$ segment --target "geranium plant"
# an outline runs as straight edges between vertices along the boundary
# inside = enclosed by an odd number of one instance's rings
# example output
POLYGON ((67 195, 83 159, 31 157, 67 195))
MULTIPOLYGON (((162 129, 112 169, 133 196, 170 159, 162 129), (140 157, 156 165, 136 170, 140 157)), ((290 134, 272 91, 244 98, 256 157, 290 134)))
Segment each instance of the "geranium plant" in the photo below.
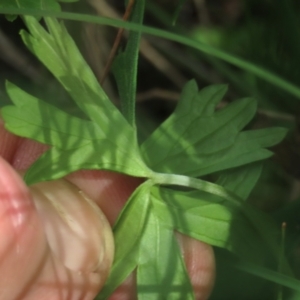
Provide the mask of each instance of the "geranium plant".
MULTIPOLYGON (((257 108, 255 99, 247 98, 237 100, 220 109, 216 108, 229 88, 222 84, 209 86, 199 90, 195 79, 187 82, 181 93, 180 99, 175 110, 141 145, 138 141, 135 120, 135 105, 139 48, 145 1, 136 1, 131 19, 135 24, 136 31, 131 31, 125 50, 117 55, 113 65, 113 71, 122 105, 121 112, 113 105, 91 70, 62 22, 48 15, 61 16, 59 3, 53 0, 32 2, 7 0, 0 3, 1 11, 9 15, 12 20, 19 11, 27 28, 21 32, 21 38, 26 46, 48 69, 66 90, 75 103, 85 115, 85 119, 68 114, 59 108, 27 93, 11 82, 6 82, 6 91, 13 103, 0 109, 6 128, 16 135, 36 140, 51 147, 30 167, 24 178, 28 185, 60 178, 71 172, 82 169, 109 170, 143 178, 143 182, 133 193, 118 218, 113 228, 116 252, 109 279, 96 299, 106 299, 127 277, 133 270, 137 270, 137 290, 139 299, 183 299, 194 299, 194 295, 175 236, 176 231, 214 246, 224 248, 233 253, 239 260, 255 264, 263 264, 266 257, 271 256, 276 262, 279 258, 280 248, 277 234, 279 230, 268 216, 254 209, 245 201, 259 179, 262 168, 262 161, 273 155, 268 148, 280 142, 286 135, 286 129, 277 127, 252 130, 244 129, 254 116, 257 108), (207 181, 202 177, 213 173, 214 182, 207 181), (43 19, 46 26, 41 25, 38 16, 47 15, 43 19), (171 289, 174 285, 180 289, 171 289), (151 292, 146 288, 151 285, 151 292)), ((283 259, 284 272, 290 272, 287 262, 283 259)))

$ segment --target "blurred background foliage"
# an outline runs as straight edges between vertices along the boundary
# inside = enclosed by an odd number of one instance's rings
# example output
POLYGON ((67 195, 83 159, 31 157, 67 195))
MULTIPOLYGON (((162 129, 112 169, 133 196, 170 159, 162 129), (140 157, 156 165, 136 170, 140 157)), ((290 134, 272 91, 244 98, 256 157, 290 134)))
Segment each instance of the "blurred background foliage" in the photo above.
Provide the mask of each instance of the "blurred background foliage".
MULTIPOLYGON (((175 106, 184 83, 195 77, 200 87, 216 83, 229 83, 229 91, 221 106, 242 97, 251 96, 258 100, 258 111, 249 128, 260 128, 270 126, 284 126, 290 128, 290 134, 282 144, 274 148, 274 158, 266 163, 261 180, 251 195, 249 201, 258 208, 271 214, 277 222, 279 229, 283 221, 287 224, 286 237, 284 242, 286 253, 298 278, 300 278, 300 124, 300 99, 287 93, 281 89, 251 74, 208 55, 169 41, 144 34, 142 41, 138 80, 137 107, 137 120, 140 142, 171 113, 175 106)), ((300 87, 300 2, 296 0, 188 0, 184 1, 166 0, 147 0, 145 24, 189 36, 197 40, 242 58, 266 69, 300 87), (180 2, 183 4, 174 25, 174 15, 180 2)), ((1 16, 0 22, 0 102, 2 106, 9 102, 4 89, 4 83, 7 79, 17 84, 26 90, 80 117, 80 112, 72 106, 67 95, 47 71, 25 48, 19 38, 19 32, 23 25, 20 19, 11 23, 1 16)), ((271 284, 258 278, 233 269, 226 261, 224 252, 216 248, 217 266, 217 276, 216 287, 211 297, 215 300, 236 299, 277 299, 271 284)), ((67 22, 68 27, 100 81, 116 33, 116 29, 86 23, 67 22)), ((120 18, 124 12, 123 0, 82 0, 77 3, 67 3, 62 7, 68 11, 120 18)), ((109 75, 105 82, 104 87, 114 103, 118 106, 118 96, 113 78, 109 75)), ((287 299, 300 299, 297 295, 287 292, 287 299)), ((120 46, 124 46, 126 42, 126 33, 120 46)))

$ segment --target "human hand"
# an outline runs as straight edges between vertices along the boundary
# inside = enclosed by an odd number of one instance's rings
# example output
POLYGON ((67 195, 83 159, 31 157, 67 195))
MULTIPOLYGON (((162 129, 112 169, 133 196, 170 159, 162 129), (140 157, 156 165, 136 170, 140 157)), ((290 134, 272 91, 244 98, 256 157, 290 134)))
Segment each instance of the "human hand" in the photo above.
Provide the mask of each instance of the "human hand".
MULTIPOLYGON (((73 184, 60 183, 60 187, 53 182, 37 187, 26 187, 17 171, 23 173, 47 147, 29 140, 19 138, 7 132, 1 122, 0 127, 0 186, 1 193, 0 202, 0 234, 1 238, 0 249, 0 300, 37 300, 78 300, 92 300, 97 294, 106 281, 113 256, 113 244, 110 238, 110 225, 97 213, 98 218, 94 218, 92 205, 86 205, 77 190, 80 190, 100 207, 111 226, 115 221, 126 200, 141 181, 139 179, 107 171, 80 171, 70 174, 66 179, 73 184), (66 210, 78 223, 81 229, 87 229, 85 243, 67 226, 61 221, 61 214, 43 201, 45 192, 52 197, 60 197, 66 210), (97 252, 104 254, 101 264, 97 266, 98 259, 97 252), (74 209, 74 203, 78 204, 79 209, 74 209), (97 231, 100 235, 95 238, 97 231)), ((208 298, 213 285, 215 273, 215 265, 213 252, 210 246, 182 235, 177 234, 195 293, 196 299, 203 300, 208 298)), ((110 298, 114 300, 131 300, 136 298, 135 281, 133 273, 115 292, 110 298)))

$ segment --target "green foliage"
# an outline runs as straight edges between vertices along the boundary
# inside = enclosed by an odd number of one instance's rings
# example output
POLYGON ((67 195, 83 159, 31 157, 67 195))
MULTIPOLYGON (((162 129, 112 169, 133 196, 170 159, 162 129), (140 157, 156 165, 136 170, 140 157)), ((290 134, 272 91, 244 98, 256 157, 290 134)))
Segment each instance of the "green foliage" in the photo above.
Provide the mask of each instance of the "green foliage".
POLYGON ((262 168, 262 162, 254 163, 247 166, 247 168, 241 167, 235 168, 222 173, 218 179, 217 184, 224 187, 238 196, 242 199, 246 200, 249 196, 251 192, 258 180, 261 174, 262 168))
POLYGON ((192 300, 194 297, 192 289, 179 246, 174 234, 173 227, 167 228, 156 215, 157 214, 152 213, 149 218, 143 237, 140 249, 140 257, 137 272, 138 291, 139 299, 181 299, 192 300))
MULTIPOLYGON (((137 32, 141 31, 144 33, 174 41, 208 55, 208 57, 214 57, 226 62, 243 70, 250 74, 255 76, 285 91, 289 94, 294 96, 300 99, 300 88, 296 85, 276 74, 260 66, 239 57, 200 42, 187 36, 170 32, 156 28, 129 22, 125 22, 121 20, 114 20, 107 18, 82 14, 66 12, 44 11, 38 11, 30 9, 20 9, 5 7, 0 8, 0 13, 9 14, 18 14, 22 15, 27 14, 39 17, 44 16, 49 16, 69 20, 88 22, 116 27, 120 27, 137 32)), ((228 77, 232 77, 232 72, 229 72, 228 77)), ((243 85, 241 80, 237 80, 239 84, 243 85)), ((236 81, 238 76, 234 76, 236 81)))
POLYGON ((270 157, 272 153, 264 148, 278 143, 286 135, 286 130, 282 128, 277 128, 246 131, 241 131, 254 116, 256 109, 256 102, 252 99, 243 99, 232 103, 221 110, 215 112, 215 106, 222 100, 227 88, 223 85, 216 85, 208 87, 199 92, 195 81, 190 81, 184 88, 179 102, 174 113, 143 143, 141 150, 146 162, 153 169, 158 172, 183 174, 197 177, 230 168, 239 166, 270 157))
MULTIPOLYGON (((79 0, 1 0, 0 5, 0 9, 3 8, 10 8, 27 9, 31 9, 40 11, 41 10, 56 11, 60 11, 60 6, 58 2, 75 2, 79 0)), ((16 16, 14 15, 7 16, 7 18, 11 21, 15 20, 16 16)))
POLYGON ((41 10, 49 9, 50 10, 60 10, 60 6, 59 5, 58 0, 47 0, 49 1, 41 0, 37 1, 27 0, 2 0, 0 6, 0 7, 9 8, 23 8, 41 10))
POLYGON ((25 44, 49 69, 65 88, 82 111, 89 117, 90 121, 79 119, 69 115, 48 104, 39 101, 11 84, 7 84, 7 91, 15 105, 3 108, 2 112, 7 128, 18 135, 34 139, 52 146, 27 172, 25 179, 28 184, 32 184, 38 181, 59 178, 73 171, 81 169, 108 169, 128 174, 134 176, 147 176, 149 171, 139 156, 135 132, 109 100, 69 35, 66 31, 65 27, 53 19, 45 19, 49 33, 32 17, 24 17, 31 35, 24 31, 21 34, 25 44), (43 125, 43 132, 39 131, 43 125))
MULTIPOLYGON (((194 238, 219 247, 225 248, 234 253, 243 260, 261 264, 268 257, 277 258, 279 248, 276 239, 276 227, 266 215, 259 213, 234 195, 229 194, 222 187, 203 181, 202 190, 198 184, 198 190, 186 192, 160 187, 153 185, 152 180, 148 180, 135 191, 122 212, 115 226, 117 253, 109 280, 97 299, 105 299, 136 268, 139 299, 154 299, 162 293, 171 294, 173 299, 182 299, 184 293, 186 299, 193 299, 189 281, 182 263, 182 259, 178 253, 178 247, 174 239, 174 230, 194 238)), ((246 190, 245 194, 252 190, 261 171, 261 165, 257 164, 247 168, 236 170, 226 178, 221 176, 233 191, 236 181, 240 185, 237 190, 246 190), (240 179, 235 178, 239 173, 240 179)), ((196 187, 192 180, 188 183, 183 182, 186 177, 179 177, 178 185, 196 187)), ((286 272, 290 272, 285 260, 283 258, 283 267, 286 272)), ((168 184, 176 184, 174 180, 168 184)))
MULTIPOLYGON (((112 67, 114 74, 118 87, 121 103, 122 112, 125 117, 131 126, 135 126, 135 106, 136 94, 137 76, 137 72, 139 52, 139 46, 140 42, 141 32, 129 32, 128 42, 125 51, 120 53, 116 58, 112 67)), ((142 1, 137 1, 132 13, 131 21, 136 22, 134 23, 142 24, 143 20, 144 10, 145 4, 145 0, 140 0, 142 1)))
POLYGON ((144 234, 145 228, 149 219, 150 199, 150 191, 152 184, 149 180, 136 189, 122 211, 114 227, 115 241, 115 246, 116 250, 115 254, 114 263, 108 280, 106 285, 97 299, 106 299, 115 288, 126 279, 126 278, 134 269, 138 263, 139 259, 139 247, 144 234))
MULTIPOLYGON (((29 184, 42 180, 53 180, 78 169, 105 169, 145 178, 145 182, 139 186, 131 196, 121 213, 114 227, 116 253, 109 279, 97 299, 106 299, 114 290, 133 270, 137 269, 137 289, 139 299, 194 299, 193 292, 173 230, 213 245, 227 249, 242 259, 262 264, 268 255, 277 260, 279 251, 276 235, 276 228, 266 215, 251 208, 245 201, 254 187, 260 175, 262 166, 260 161, 273 155, 267 148, 274 145, 282 140, 286 133, 284 128, 272 128, 256 130, 243 130, 256 113, 256 101, 248 98, 233 102, 220 109, 216 109, 228 89, 225 85, 213 85, 199 91, 194 79, 187 83, 182 92, 181 98, 173 114, 151 134, 141 147, 137 145, 134 112, 138 51, 140 33, 130 35, 127 47, 115 62, 114 71, 123 103, 123 116, 111 102, 97 81, 63 24, 54 19, 44 18, 48 31, 34 18, 26 16, 24 20, 30 32, 22 31, 21 36, 26 46, 50 71, 62 85, 85 115, 86 119, 77 118, 30 95, 11 83, 7 83, 7 91, 14 105, 2 108, 2 114, 6 128, 17 135, 33 139, 52 146, 28 171, 24 179, 29 184), (216 184, 195 177, 213 173, 216 178, 216 184), (126 74, 131 62, 133 67, 127 79, 126 74), (180 187, 188 189, 183 191, 180 187)), ((133 17, 136 22, 142 23, 144 1, 138 1, 133 17)))

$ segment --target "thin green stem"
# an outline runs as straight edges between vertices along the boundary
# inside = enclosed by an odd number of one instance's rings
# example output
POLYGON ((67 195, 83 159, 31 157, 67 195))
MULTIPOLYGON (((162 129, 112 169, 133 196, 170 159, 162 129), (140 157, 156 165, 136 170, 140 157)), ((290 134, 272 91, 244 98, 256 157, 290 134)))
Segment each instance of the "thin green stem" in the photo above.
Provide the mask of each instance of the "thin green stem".
MULTIPOLYGON (((155 184, 164 185, 174 185, 192 188, 212 194, 218 196, 231 203, 238 206, 241 210, 250 223, 256 230, 260 235, 263 241, 265 241, 274 256, 277 260, 279 256, 278 249, 278 245, 272 234, 275 234, 275 229, 274 224, 264 213, 254 209, 249 205, 237 196, 231 192, 219 185, 196 178, 192 178, 187 176, 181 175, 172 174, 154 173, 151 179, 155 184)), ((286 274, 292 274, 292 272, 287 261, 282 256, 281 266, 282 270, 284 270, 286 274)))
POLYGON ((222 186, 196 178, 189 177, 189 176, 173 174, 155 173, 152 179, 156 184, 163 185, 174 185, 191 188, 206 192, 218 196, 236 204, 240 204, 244 201, 231 192, 222 187, 222 186))
POLYGON ((42 11, 23 9, 17 9, 1 8, 0 13, 5 14, 10 14, 31 15, 40 17, 47 16, 70 20, 87 22, 106 25, 114 27, 122 27, 129 30, 136 31, 141 31, 144 33, 149 34, 166 39, 180 43, 198 50, 209 55, 216 57, 255 75, 260 78, 282 89, 300 99, 300 88, 279 76, 267 70, 252 63, 218 49, 185 36, 174 33, 151 27, 133 23, 126 22, 119 20, 112 19, 101 17, 97 17, 83 14, 62 12, 42 11))

